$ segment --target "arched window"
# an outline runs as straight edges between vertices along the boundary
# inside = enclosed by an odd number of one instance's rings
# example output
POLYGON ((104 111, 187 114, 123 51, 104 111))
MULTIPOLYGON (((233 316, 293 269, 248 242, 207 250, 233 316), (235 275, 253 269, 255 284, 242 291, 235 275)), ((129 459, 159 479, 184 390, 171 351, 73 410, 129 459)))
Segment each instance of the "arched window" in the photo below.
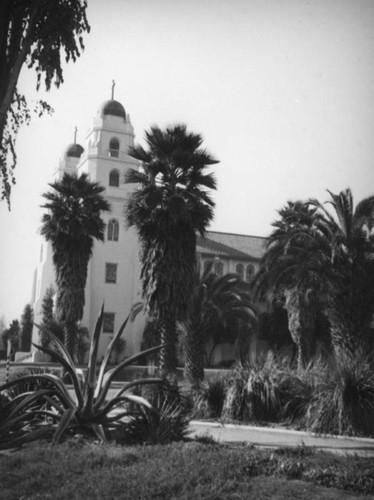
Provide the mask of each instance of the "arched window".
POLYGON ((119 141, 117 138, 113 138, 110 140, 109 147, 109 156, 112 157, 118 158, 119 156, 119 141))
POLYGON ((204 272, 205 272, 210 268, 212 271, 212 261, 210 260, 206 260, 204 263, 203 269, 204 267, 204 272))
POLYGON ((223 263, 219 261, 216 261, 214 265, 214 269, 215 273, 219 276, 222 276, 223 274, 223 263))
POLYGON ((246 282, 250 282, 252 280, 254 273, 254 266, 250 264, 246 266, 246 282))
POLYGON ((118 187, 119 187, 119 171, 115 169, 111 171, 109 177, 109 186, 118 187))
POLYGON ((119 235, 119 224, 117 220, 115 219, 113 219, 109 221, 107 231, 107 237, 108 241, 118 241, 119 235))
POLYGON ((243 278, 244 272, 244 268, 243 264, 240 263, 236 265, 236 273, 242 280, 243 278))

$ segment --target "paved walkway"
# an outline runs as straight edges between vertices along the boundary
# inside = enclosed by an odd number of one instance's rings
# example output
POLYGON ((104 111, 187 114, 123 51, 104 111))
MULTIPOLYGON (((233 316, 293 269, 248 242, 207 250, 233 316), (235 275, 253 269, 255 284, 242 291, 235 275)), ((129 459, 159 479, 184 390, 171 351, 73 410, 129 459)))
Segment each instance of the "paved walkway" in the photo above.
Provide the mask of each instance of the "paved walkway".
POLYGON ((209 436, 220 442, 234 443, 243 442, 259 447, 268 448, 307 446, 315 449, 342 454, 356 454, 360 456, 374 457, 374 439, 366 438, 358 438, 339 436, 320 436, 305 432, 276 428, 260 427, 192 421, 190 425, 192 430, 191 437, 209 436))

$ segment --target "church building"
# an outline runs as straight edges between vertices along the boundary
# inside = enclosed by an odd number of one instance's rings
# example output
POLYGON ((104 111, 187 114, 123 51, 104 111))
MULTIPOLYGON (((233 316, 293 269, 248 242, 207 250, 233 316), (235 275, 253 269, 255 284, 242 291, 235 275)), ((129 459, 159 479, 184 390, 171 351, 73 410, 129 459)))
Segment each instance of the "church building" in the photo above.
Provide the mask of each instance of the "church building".
MULTIPOLYGON (((106 225, 105 242, 95 242, 93 253, 89 263, 88 274, 85 293, 85 307, 81 324, 92 333, 103 302, 105 306, 105 316, 99 351, 99 358, 104 355, 107 346, 135 303, 141 301, 139 246, 135 229, 126 227, 123 211, 125 203, 136 186, 122 182, 128 168, 139 169, 138 161, 128 155, 129 149, 134 143, 134 130, 129 116, 121 103, 113 99, 102 103, 87 135, 85 148, 76 143, 69 145, 60 160, 54 175, 54 180, 60 179, 64 172, 88 174, 91 180, 98 182, 106 188, 103 194, 110 204, 112 211, 102 214, 106 225)), ((198 256, 205 267, 212 260, 215 273, 222 275, 229 272, 237 273, 246 281, 250 281, 259 264, 260 259, 264 251, 265 238, 242 235, 208 231, 205 239, 198 236, 197 247, 198 256)), ((41 245, 40 257, 35 274, 33 298, 35 322, 40 323, 42 319, 41 304, 47 289, 51 286, 55 287, 55 276, 52 259, 52 249, 50 244, 45 241, 41 245)), ((125 355, 129 356, 139 351, 144 325, 144 318, 140 314, 133 323, 129 323, 123 335, 126 345, 125 355)), ((216 361, 233 356, 227 348, 216 352, 216 361)), ((34 342, 37 342, 37 332, 34 332, 34 342)))

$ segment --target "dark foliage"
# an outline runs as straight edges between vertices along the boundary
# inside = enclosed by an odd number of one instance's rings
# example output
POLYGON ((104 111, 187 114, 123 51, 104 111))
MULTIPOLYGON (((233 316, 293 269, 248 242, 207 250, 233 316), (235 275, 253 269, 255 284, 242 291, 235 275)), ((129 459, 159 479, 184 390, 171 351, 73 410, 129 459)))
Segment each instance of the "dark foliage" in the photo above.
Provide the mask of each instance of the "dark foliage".
POLYGON ((133 157, 141 162, 141 171, 130 169, 126 175, 125 182, 138 184, 139 188, 133 192, 125 208, 128 225, 136 228, 141 245, 141 276, 143 296, 149 315, 158 318, 162 342, 170 345, 167 351, 160 351, 160 365, 167 372, 174 371, 177 363, 176 348, 176 322, 185 319, 188 313, 192 293, 196 260, 196 231, 203 235, 213 216, 213 201, 208 191, 216 188, 214 176, 206 171, 208 167, 218 162, 202 148, 202 136, 188 132, 185 125, 178 125, 164 130, 153 126, 145 135, 147 150, 137 144, 130 152, 133 157))
MULTIPOLYGON (((3 0, 0 5, 0 164, 1 198, 10 203, 11 186, 15 181, 13 173, 17 159, 15 148, 16 139, 19 128, 30 121, 31 113, 24 95, 20 94, 17 88, 18 77, 23 66, 34 67, 37 74, 37 89, 39 89, 43 77, 47 91, 53 82, 58 88, 63 81, 62 57, 65 52, 65 61, 76 61, 84 47, 82 35, 90 30, 86 15, 87 2, 80 0, 42 0, 38 1, 30 0, 15 1, 3 0)), ((50 105, 40 100, 34 110, 39 116, 45 111, 51 112, 50 105)))
POLYGON ((47 201, 42 207, 48 211, 43 215, 41 233, 51 244, 53 252, 53 262, 56 273, 57 296, 56 301, 56 320, 64 322, 65 332, 65 343, 71 355, 74 355, 76 323, 82 318, 85 301, 85 288, 87 277, 88 263, 92 253, 95 240, 103 241, 104 237, 105 224, 102 218, 102 212, 110 210, 110 205, 104 198, 102 194, 105 188, 96 183, 90 181, 86 173, 79 176, 65 173, 59 181, 50 184, 51 190, 43 195, 47 201))

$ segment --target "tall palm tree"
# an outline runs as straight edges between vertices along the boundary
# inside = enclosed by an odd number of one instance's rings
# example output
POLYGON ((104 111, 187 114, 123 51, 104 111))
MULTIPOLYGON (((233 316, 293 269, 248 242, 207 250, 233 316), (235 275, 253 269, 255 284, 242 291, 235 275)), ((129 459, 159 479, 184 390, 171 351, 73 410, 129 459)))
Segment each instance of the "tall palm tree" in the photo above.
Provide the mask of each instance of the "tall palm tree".
POLYGON ((316 238, 313 230, 313 226, 317 209, 299 201, 289 203, 279 211, 279 219, 272 224, 275 228, 271 234, 267 243, 267 249, 262 260, 259 271, 254 281, 254 292, 256 298, 265 298, 282 303, 287 311, 288 319, 288 325, 292 338, 298 349, 298 369, 302 370, 311 355, 311 346, 316 324, 318 302, 322 286, 321 277, 328 269, 328 244, 324 239, 316 238))
POLYGON ((179 323, 179 328, 183 335, 185 363, 185 377, 196 386, 204 379, 204 360, 207 341, 211 339, 213 345, 208 359, 210 359, 215 348, 220 342, 237 340, 238 334, 244 330, 240 326, 244 327, 247 334, 257 326, 257 312, 251 300, 247 284, 236 275, 231 273, 221 276, 216 275, 209 266, 201 275, 199 265, 195 277, 195 285, 192 297, 191 308, 188 318, 184 321, 179 323))
POLYGON ((327 204, 322 204, 317 200, 310 200, 308 205, 316 210, 314 218, 314 235, 321 240, 328 242, 332 276, 329 281, 328 298, 325 302, 325 312, 330 324, 330 328, 333 345, 338 354, 341 349, 354 352, 367 332, 371 320, 374 312, 374 195, 364 199, 354 207, 353 197, 349 188, 336 195, 329 191, 330 199, 327 204), (327 206, 331 206, 333 210, 328 210, 327 206))
POLYGON ((63 177, 50 185, 51 190, 42 195, 47 201, 42 207, 49 211, 43 215, 41 233, 51 244, 53 253, 53 261, 56 273, 57 296, 56 305, 56 313, 57 319, 65 323, 65 344, 68 351, 72 356, 74 352, 76 323, 82 318, 85 301, 84 289, 86 284, 88 263, 91 256, 95 239, 103 241, 105 224, 101 216, 102 211, 110 211, 110 204, 103 198, 102 193, 105 189, 97 183, 90 181, 87 174, 83 174, 79 177, 72 174, 64 173, 63 177))
POLYGON ((218 162, 202 148, 203 139, 200 135, 188 132, 184 124, 162 130, 155 126, 145 133, 146 149, 139 145, 131 149, 130 155, 141 162, 141 171, 130 169, 125 178, 125 183, 136 183, 140 186, 131 196, 125 208, 128 226, 135 226, 141 245, 141 278, 143 295, 149 314, 158 318, 162 342, 169 345, 160 354, 160 368, 166 372, 174 371, 177 363, 176 354, 176 322, 186 318, 194 285, 194 274, 196 262, 196 232, 204 235, 206 228, 213 218, 214 203, 209 193, 210 189, 216 189, 216 183, 213 174, 207 172, 207 167, 218 162))
POLYGON ((260 272, 255 281, 257 295, 270 290, 271 294, 281 296, 288 313, 289 327, 293 340, 298 346, 298 364, 300 369, 307 359, 308 345, 316 315, 316 308, 321 309, 329 320, 331 339, 336 355, 340 356, 341 351, 353 353, 367 333, 374 313, 374 197, 369 197, 361 201, 355 208, 351 191, 347 189, 337 195, 329 192, 331 199, 326 203, 332 206, 332 211, 317 200, 310 200, 289 205, 280 211, 281 219, 274 224, 276 228, 269 239, 268 248, 263 260, 260 272))

